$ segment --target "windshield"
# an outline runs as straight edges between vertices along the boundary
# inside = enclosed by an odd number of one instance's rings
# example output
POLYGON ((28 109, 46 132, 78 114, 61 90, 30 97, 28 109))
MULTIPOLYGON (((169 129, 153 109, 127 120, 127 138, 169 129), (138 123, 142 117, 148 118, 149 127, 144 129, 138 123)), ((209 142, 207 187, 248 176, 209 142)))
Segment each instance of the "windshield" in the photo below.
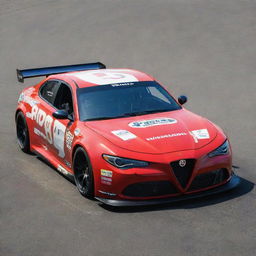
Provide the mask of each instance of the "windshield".
POLYGON ((80 120, 84 121, 99 120, 118 118, 156 113, 176 110, 181 108, 163 87, 154 81, 147 82, 135 82, 116 84, 103 85, 77 89, 78 104, 79 110, 80 120))

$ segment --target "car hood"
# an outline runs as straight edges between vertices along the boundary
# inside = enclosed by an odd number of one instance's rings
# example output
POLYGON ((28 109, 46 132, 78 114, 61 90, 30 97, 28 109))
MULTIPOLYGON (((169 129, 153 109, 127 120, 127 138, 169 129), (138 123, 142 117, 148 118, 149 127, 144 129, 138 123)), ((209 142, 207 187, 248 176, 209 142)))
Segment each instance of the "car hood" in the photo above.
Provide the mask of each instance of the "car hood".
POLYGON ((129 150, 137 152, 154 154, 158 154, 186 150, 192 150, 200 148, 211 142, 217 136, 217 130, 211 122, 185 109, 181 109, 175 111, 139 116, 106 120, 90 121, 86 122, 85 125, 107 139, 117 146, 129 150))

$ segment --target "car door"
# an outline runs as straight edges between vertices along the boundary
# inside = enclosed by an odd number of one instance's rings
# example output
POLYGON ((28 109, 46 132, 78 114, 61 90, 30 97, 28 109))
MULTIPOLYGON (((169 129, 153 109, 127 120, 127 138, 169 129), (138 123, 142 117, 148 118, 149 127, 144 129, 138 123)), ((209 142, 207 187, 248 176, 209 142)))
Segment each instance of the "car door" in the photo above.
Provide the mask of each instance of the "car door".
POLYGON ((55 110, 63 110, 67 111, 69 115, 69 119, 57 119, 53 117, 53 126, 52 130, 53 136, 53 142, 51 146, 50 150, 53 156, 59 161, 63 163, 68 167, 71 168, 71 152, 72 144, 74 136, 72 131, 74 130, 74 113, 73 102, 72 91, 71 87, 65 82, 61 81, 54 101, 54 106, 55 110))

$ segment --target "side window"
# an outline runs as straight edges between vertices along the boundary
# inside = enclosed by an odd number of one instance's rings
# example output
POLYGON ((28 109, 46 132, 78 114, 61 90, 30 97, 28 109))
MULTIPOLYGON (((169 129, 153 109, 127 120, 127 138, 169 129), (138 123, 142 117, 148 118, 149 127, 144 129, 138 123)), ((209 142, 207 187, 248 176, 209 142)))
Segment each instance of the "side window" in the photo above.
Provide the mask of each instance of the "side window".
POLYGON ((57 91, 60 83, 57 81, 48 81, 41 87, 40 91, 41 97, 51 104, 54 105, 54 103, 57 91))
POLYGON ((54 105, 57 109, 62 109, 66 110, 71 116, 73 113, 73 103, 71 89, 66 84, 62 83, 61 83, 58 90, 55 100, 54 105))

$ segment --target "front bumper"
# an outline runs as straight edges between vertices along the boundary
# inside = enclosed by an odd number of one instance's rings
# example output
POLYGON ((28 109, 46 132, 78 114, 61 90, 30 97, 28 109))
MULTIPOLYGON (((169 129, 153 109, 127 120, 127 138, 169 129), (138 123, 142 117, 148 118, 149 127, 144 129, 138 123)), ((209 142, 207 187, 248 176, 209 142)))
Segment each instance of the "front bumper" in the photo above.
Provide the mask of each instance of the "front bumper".
POLYGON ((201 192, 199 192, 191 194, 187 194, 180 196, 168 198, 155 199, 145 200, 119 200, 109 199, 98 197, 96 197, 97 200, 107 205, 117 207, 134 206, 138 206, 157 205, 171 203, 182 201, 190 199, 202 197, 219 193, 230 190, 236 187, 240 184, 240 179, 237 175, 233 174, 231 178, 228 182, 223 185, 201 192))

